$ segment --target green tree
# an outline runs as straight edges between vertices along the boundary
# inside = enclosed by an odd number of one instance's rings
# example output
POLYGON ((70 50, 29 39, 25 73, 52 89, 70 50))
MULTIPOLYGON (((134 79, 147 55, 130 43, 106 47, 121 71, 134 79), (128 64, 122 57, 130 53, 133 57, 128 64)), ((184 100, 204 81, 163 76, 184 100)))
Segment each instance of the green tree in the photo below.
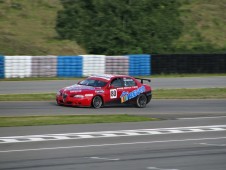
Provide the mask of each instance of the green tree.
POLYGON ((64 8, 63 10, 59 11, 57 21, 56 30, 61 38, 68 39, 76 41, 86 49, 88 53, 99 54, 105 54, 112 55, 117 54, 140 53, 164 53, 173 51, 172 42, 173 40, 177 39, 181 32, 182 27, 180 22, 178 9, 181 4, 175 0, 101 0, 61 0, 64 8))

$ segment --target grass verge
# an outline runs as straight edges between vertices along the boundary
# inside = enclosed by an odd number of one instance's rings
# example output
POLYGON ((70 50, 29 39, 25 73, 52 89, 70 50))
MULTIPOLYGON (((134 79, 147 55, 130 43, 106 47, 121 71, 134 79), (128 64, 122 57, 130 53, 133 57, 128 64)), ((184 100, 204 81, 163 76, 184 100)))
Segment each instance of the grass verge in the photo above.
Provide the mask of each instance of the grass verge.
POLYGON ((199 89, 161 89, 153 91, 153 98, 158 99, 226 99, 226 88, 201 88, 199 89))
POLYGON ((50 116, 31 116, 11 117, 0 117, 0 127, 6 127, 27 126, 35 126, 52 125, 56 125, 77 124, 82 124, 103 123, 110 123, 131 122, 152 121, 160 120, 158 119, 139 116, 136 116, 123 114, 121 115, 70 115, 50 116))
POLYGON ((57 94, 53 93, 42 93, 38 94, 0 94, 0 101, 44 101, 55 100, 55 95, 57 94))
MULTIPOLYGON (((153 98, 156 99, 226 99, 226 88, 203 88, 199 89, 162 89, 154 90, 153 93, 153 98)), ((0 101, 44 101, 55 100, 55 93, 43 93, 39 94, 0 94, 0 101)))
POLYGON ((160 74, 148 76, 151 78, 173 78, 188 77, 209 77, 222 76, 226 76, 226 74, 224 73, 215 73, 209 74, 205 73, 207 74, 203 73, 204 74, 198 73, 200 74, 160 74))

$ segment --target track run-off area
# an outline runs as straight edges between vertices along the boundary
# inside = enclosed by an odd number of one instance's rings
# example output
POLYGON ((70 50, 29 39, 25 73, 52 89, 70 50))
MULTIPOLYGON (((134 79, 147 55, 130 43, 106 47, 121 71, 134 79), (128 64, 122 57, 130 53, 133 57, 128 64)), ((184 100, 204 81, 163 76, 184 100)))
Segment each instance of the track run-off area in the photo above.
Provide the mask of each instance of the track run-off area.
MULTIPOLYGON (((153 99, 146 107, 141 109, 129 106, 127 107, 107 107, 99 109, 85 108, 61 107, 56 105, 54 101, 40 102, 26 102, 22 101, 18 102, 0 102, 0 116, 50 115, 75 114, 124 114, 141 115, 160 118, 162 121, 127 123, 111 123, 72 125, 35 126, 21 127, 0 127, 0 170, 26 169, 43 170, 82 169, 91 170, 113 170, 117 169, 130 170, 188 170, 192 169, 201 170, 226 169, 226 99, 186 100, 159 100, 153 99)), ((73 84, 74 81, 27 81, 11 82, 0 81, 0 94, 54 92, 59 88, 73 84)), ((153 89, 164 88, 199 88, 226 87, 226 77, 207 77, 205 78, 159 78, 153 79, 151 84, 153 89)))

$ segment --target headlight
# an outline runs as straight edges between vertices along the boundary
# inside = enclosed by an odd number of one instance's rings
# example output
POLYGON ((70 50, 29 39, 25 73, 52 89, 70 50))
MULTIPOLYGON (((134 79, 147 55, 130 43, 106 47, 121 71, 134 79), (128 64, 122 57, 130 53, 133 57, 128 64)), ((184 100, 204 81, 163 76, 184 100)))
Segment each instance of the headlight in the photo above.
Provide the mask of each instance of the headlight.
POLYGON ((56 95, 59 96, 61 95, 61 92, 59 90, 56 95))
POLYGON ((80 98, 80 99, 85 97, 83 96, 85 95, 75 95, 74 98, 80 98))

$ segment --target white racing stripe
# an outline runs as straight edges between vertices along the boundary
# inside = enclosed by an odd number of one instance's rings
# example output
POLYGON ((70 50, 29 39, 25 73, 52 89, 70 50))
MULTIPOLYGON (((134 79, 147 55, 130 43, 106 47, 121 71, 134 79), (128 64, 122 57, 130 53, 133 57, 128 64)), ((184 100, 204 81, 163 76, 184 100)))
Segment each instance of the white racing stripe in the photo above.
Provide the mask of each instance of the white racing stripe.
POLYGON ((226 137, 217 137, 215 138, 199 138, 189 139, 173 140, 155 141, 136 142, 126 143, 119 143, 105 144, 89 145, 85 145, 69 146, 61 147, 43 148, 26 149, 16 150, 0 150, 0 153, 5 153, 20 152, 35 151, 52 150, 67 149, 84 148, 98 147, 113 146, 133 145, 146 144, 163 143, 180 142, 196 141, 209 140, 213 140, 226 139, 226 137))
POLYGON ((55 134, 34 135, 22 136, 21 136, 0 137, 0 144, 9 143, 33 142, 43 141, 62 140, 82 139, 93 138, 107 138, 114 137, 131 136, 158 135, 167 134, 188 133, 198 133, 202 132, 221 131, 226 131, 226 125, 214 125, 210 126, 204 126, 184 127, 165 128, 155 129, 146 129, 126 130, 110 131, 90 132, 75 133, 55 134))

